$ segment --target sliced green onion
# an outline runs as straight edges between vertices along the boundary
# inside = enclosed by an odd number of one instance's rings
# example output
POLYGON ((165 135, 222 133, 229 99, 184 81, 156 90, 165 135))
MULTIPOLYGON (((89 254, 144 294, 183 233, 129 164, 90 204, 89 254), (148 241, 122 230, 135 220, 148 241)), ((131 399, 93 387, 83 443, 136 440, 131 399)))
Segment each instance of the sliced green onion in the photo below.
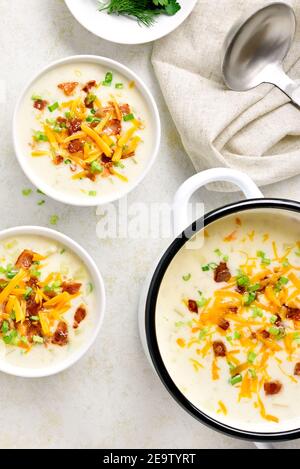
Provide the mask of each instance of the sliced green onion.
POLYGON ((32 191, 32 189, 23 189, 22 192, 23 196, 27 196, 31 195, 32 191))
POLYGON ((101 164, 99 162, 95 161, 94 160, 91 164, 91 172, 94 173, 99 173, 103 172, 103 168, 101 164))
POLYGON ((59 108, 59 104, 60 103, 56 102, 55 103, 49 106, 48 105, 48 110, 51 112, 53 112, 57 109, 59 108))
POLYGON ((37 203, 39 206, 43 206, 41 205, 45 204, 45 200, 41 200, 37 203))
POLYGON ((256 297, 256 293, 252 292, 248 292, 250 293, 246 293, 243 297, 243 303, 245 306, 249 306, 255 301, 256 297))
POLYGON ((233 335, 233 337, 236 341, 237 340, 241 338, 241 334, 239 332, 235 331, 233 335))
POLYGON ((27 300, 30 296, 33 290, 31 287, 27 287, 25 292, 24 295, 25 300, 27 300))
POLYGON ((94 191, 90 191, 89 190, 88 195, 93 197, 97 196, 97 191, 96 191, 92 190, 94 191))
POLYGON ((44 339, 41 337, 37 335, 34 335, 33 334, 32 339, 34 343, 42 344, 44 343, 44 339))
POLYGON ((133 118, 135 118, 133 114, 131 113, 132 114, 128 114, 123 117, 123 119, 125 122, 130 121, 135 119, 133 118))
POLYGON ((113 76, 112 72, 107 72, 105 76, 105 80, 101 83, 105 86, 111 86, 112 80, 113 80, 113 76))
POLYGON ((31 316, 30 319, 32 321, 39 321, 39 319, 40 321, 39 316, 31 316))
POLYGON ((115 86, 116 89, 123 89, 124 88, 124 84, 122 83, 116 83, 115 86))
POLYGON ((4 335, 5 334, 9 331, 9 323, 7 321, 3 321, 1 329, 1 331, 4 335))
POLYGON ((87 295, 92 293, 94 289, 94 287, 92 283, 90 281, 87 285, 87 295))
POLYGON ((233 386, 241 382, 242 382, 242 375, 239 374, 235 376, 230 379, 230 384, 233 386))
POLYGON ((50 221, 49 219, 51 225, 57 225, 58 219, 59 221, 59 216, 55 214, 56 215, 51 215, 50 217, 50 221))
POLYGON ((33 138, 34 136, 34 140, 38 141, 42 141, 47 142, 48 140, 48 138, 45 133, 44 133, 40 131, 34 131, 33 138))
POLYGON ((252 364, 253 364, 257 356, 253 351, 251 351, 248 353, 247 360, 248 362, 252 364))
POLYGON ((189 273, 190 274, 183 275, 182 279, 186 282, 190 280, 191 278, 191 274, 189 273))

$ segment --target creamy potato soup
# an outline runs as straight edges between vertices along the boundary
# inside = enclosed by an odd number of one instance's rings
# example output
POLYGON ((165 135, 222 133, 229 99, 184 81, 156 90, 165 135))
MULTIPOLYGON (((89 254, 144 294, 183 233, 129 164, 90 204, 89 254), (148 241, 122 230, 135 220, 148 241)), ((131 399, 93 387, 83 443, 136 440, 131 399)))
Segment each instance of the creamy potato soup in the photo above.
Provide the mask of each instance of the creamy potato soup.
POLYGON ((195 250, 182 248, 171 263, 162 281, 157 302, 156 317, 156 330, 161 356, 173 381, 190 402, 210 416, 229 425, 255 431, 281 431, 283 423, 288 428, 293 428, 292 420, 300 416, 300 244, 299 219, 283 211, 267 212, 256 210, 227 217, 212 224, 205 230, 203 247, 195 250))
POLYGON ((123 191, 140 176, 149 162, 153 149, 153 124, 145 101, 133 82, 113 70, 109 70, 97 64, 89 63, 74 63, 57 67, 47 72, 32 85, 23 100, 18 117, 18 137, 31 169, 40 179, 61 192, 88 198, 123 191))
POLYGON ((26 235, 15 238, 5 239, 0 242, 0 353, 1 359, 15 366, 35 368, 49 366, 62 361, 85 344, 95 325, 95 296, 91 279, 88 272, 80 259, 66 247, 48 238, 26 235))

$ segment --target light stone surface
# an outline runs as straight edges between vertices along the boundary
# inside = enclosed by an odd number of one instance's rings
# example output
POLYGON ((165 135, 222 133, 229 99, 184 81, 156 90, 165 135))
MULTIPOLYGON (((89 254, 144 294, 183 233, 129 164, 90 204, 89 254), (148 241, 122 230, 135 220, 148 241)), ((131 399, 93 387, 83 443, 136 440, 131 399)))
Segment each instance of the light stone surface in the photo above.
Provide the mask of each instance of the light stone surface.
MULTIPOLYGON (((195 171, 183 149, 155 79, 150 62, 151 45, 127 47, 108 43, 87 32, 73 19, 62 0, 1 0, 2 24, 0 31, 1 64, 0 73, 0 98, 3 82, 6 86, 6 98, 0 108, 0 157, 1 229, 17 225, 49 225, 49 215, 58 214, 60 218, 57 229, 81 243, 95 259, 105 279, 108 301, 105 322, 96 343, 85 357, 71 369, 57 376, 38 380, 25 380, 0 374, 0 401, 2 426, 0 437, 0 448, 190 448, 253 448, 251 443, 234 440, 206 428, 184 412, 170 397, 150 367, 144 355, 139 338, 137 324, 137 306, 141 287, 151 265, 168 242, 164 240, 99 240, 96 236, 97 217, 95 209, 83 209, 64 206, 49 199, 41 208, 36 204, 40 198, 36 193, 26 199, 21 193, 22 188, 32 187, 20 168, 14 155, 11 133, 13 111, 16 99, 28 79, 51 61, 73 54, 95 54, 107 56, 124 63, 140 75, 150 87, 157 101, 162 119, 163 137, 158 161, 141 186, 130 195, 129 202, 171 202, 174 194, 180 184, 195 171)), ((219 194, 202 190, 196 200, 205 200, 206 211, 239 198, 239 194, 219 194)), ((267 189, 263 192, 267 195, 298 198, 295 180, 293 187, 285 183, 267 189)), ((284 443, 281 447, 296 447, 297 443, 284 443)))

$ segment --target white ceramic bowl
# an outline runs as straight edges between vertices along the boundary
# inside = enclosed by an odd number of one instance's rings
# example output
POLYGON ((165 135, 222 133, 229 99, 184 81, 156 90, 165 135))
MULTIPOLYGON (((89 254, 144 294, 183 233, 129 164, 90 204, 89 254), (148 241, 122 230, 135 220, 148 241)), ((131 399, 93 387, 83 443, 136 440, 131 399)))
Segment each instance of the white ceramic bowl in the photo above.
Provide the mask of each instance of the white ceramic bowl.
POLYGON ((123 16, 109 15, 105 11, 97 12, 99 4, 97 0, 65 0, 66 4, 73 15, 80 24, 89 31, 98 36, 109 41, 122 44, 140 44, 154 41, 165 36, 173 31, 182 24, 192 11, 198 0, 180 0, 181 10, 173 16, 162 15, 158 16, 156 22, 150 27, 139 25, 137 21, 123 16))
POLYGON ((0 357, 0 371, 4 372, 11 375, 27 378, 39 378, 53 375, 65 370, 77 362, 88 350, 94 342, 99 332, 104 318, 106 301, 104 283, 101 275, 95 263, 87 252, 78 244, 70 238, 63 234, 47 228, 35 226, 22 226, 4 230, 0 232, 0 241, 9 237, 15 237, 23 235, 31 235, 44 237, 58 242, 65 246, 76 255, 77 255, 87 268, 93 283, 97 306, 95 327, 88 341, 83 345, 58 364, 40 368, 28 368, 15 366, 5 362, 5 358, 0 357))
POLYGON ((79 55, 77 56, 72 56, 53 62, 42 70, 27 84, 18 100, 14 113, 13 124, 13 138, 14 146, 17 158, 24 172, 33 184, 39 189, 50 197, 56 200, 70 205, 81 206, 96 206, 110 203, 121 198, 133 190, 145 177, 151 168, 158 154, 161 137, 161 128, 160 119, 157 107, 153 97, 148 88, 140 78, 133 72, 125 66, 113 60, 103 57, 91 55, 79 55), (134 81, 136 88, 140 93, 146 104, 149 111, 149 115, 153 126, 153 139, 152 146, 148 161, 140 175, 131 181, 123 185, 122 189, 117 189, 109 194, 101 195, 100 193, 94 197, 79 196, 60 191, 47 183, 46 179, 38 176, 32 169, 29 163, 29 157, 24 150, 18 136, 18 118, 21 106, 26 95, 31 87, 44 75, 64 64, 89 63, 98 64, 108 70, 117 71, 130 81, 134 81))

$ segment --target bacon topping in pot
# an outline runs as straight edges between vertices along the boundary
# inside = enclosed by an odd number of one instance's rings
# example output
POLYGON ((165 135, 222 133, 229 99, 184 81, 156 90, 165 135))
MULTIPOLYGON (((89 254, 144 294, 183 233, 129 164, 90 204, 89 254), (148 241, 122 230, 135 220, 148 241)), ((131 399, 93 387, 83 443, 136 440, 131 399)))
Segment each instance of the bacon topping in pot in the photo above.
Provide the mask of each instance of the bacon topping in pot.
POLYGON ((20 255, 17 260, 16 265, 16 267, 25 269, 26 270, 30 268, 33 262, 34 253, 32 251, 28 250, 24 250, 20 255))
POLYGON ((80 305, 77 309, 74 316, 74 323, 73 328, 76 329, 77 329, 79 325, 85 318, 87 314, 87 313, 86 309, 84 305, 80 305))
POLYGON ((89 92, 92 88, 96 86, 97 82, 94 80, 90 80, 92 81, 87 82, 85 86, 82 89, 84 92, 89 93, 89 92))
POLYGON ((268 331, 264 330, 260 332, 261 336, 265 339, 268 339, 270 337, 270 333, 268 331))
POLYGON ((66 323, 62 321, 60 321, 57 327, 52 339, 52 343, 56 345, 63 346, 67 345, 68 341, 68 327, 66 323))
POLYGON ((62 90, 66 96, 71 96, 74 92, 79 83, 77 82, 66 82, 58 85, 58 88, 62 90))
POLYGON ((41 111, 44 110, 48 103, 46 100, 38 99, 36 100, 35 100, 33 104, 34 108, 41 111))
POLYGON ((221 341, 217 341, 213 342, 213 350, 216 357, 225 357, 227 352, 225 344, 221 341))
POLYGON ((130 114, 130 108, 129 104, 121 104, 119 107, 119 108, 123 115, 127 115, 130 114))
POLYGON ((83 144, 79 139, 75 139, 70 142, 68 146, 68 149, 71 154, 76 153, 82 151, 83 147, 83 144))
POLYGON ((287 309, 286 318, 289 319, 296 321, 300 321, 300 309, 296 308, 287 307, 287 309))
POLYGON ((214 278, 215 282, 219 283, 224 282, 228 282, 231 278, 231 274, 229 270, 226 262, 221 262, 217 267, 214 272, 214 278))
POLYGON ((28 299, 26 301, 26 316, 36 316, 39 311, 41 308, 40 304, 35 302, 35 295, 30 295, 28 299))
POLYGON ((66 292, 72 295, 78 293, 82 285, 81 283, 71 282, 63 282, 62 285, 62 292, 66 292))
POLYGON ((230 325, 230 323, 226 320, 223 318, 221 318, 218 324, 218 325, 221 329, 225 331, 229 329, 230 325))
POLYGON ((196 301, 194 300, 188 300, 188 308, 190 312, 194 313, 198 313, 198 306, 196 301))
POLYGON ((282 388, 282 384, 278 381, 273 381, 275 382, 270 382, 264 383, 264 390, 266 395, 274 395, 278 394, 281 390, 282 388))
POLYGON ((81 126, 82 122, 81 119, 77 118, 73 118, 75 119, 68 120, 66 124, 68 130, 68 134, 71 135, 80 131, 81 131, 81 126))
POLYGON ((297 363, 296 364, 294 370, 294 375, 296 376, 300 376, 300 362, 299 362, 297 363))

